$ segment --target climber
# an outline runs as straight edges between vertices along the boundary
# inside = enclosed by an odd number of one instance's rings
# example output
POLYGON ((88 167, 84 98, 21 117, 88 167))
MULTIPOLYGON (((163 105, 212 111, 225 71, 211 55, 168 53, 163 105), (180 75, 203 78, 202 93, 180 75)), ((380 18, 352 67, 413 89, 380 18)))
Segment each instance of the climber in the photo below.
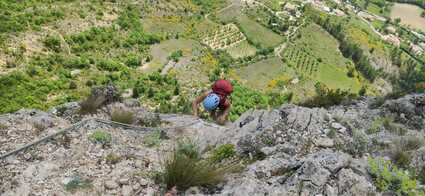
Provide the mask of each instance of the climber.
POLYGON ((204 92, 193 101, 192 106, 193 115, 198 116, 199 114, 199 106, 202 101, 205 110, 209 112, 213 120, 214 120, 219 124, 224 125, 227 121, 231 106, 230 101, 228 97, 233 92, 233 88, 231 84, 228 80, 219 79, 212 85, 212 89, 208 91, 204 92))

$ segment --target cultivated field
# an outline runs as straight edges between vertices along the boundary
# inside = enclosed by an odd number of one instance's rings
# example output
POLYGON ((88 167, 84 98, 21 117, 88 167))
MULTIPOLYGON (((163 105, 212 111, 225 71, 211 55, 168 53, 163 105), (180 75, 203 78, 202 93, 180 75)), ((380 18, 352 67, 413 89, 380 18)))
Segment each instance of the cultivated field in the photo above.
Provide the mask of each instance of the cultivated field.
POLYGON ((212 33, 204 38, 202 42, 207 45, 214 50, 221 49, 225 49, 230 47, 235 46, 242 42, 246 40, 246 37, 239 30, 237 26, 231 23, 226 25, 225 25, 217 29, 212 33))
POLYGON ((236 59, 239 58, 243 57, 248 56, 254 55, 256 52, 256 48, 251 45, 246 41, 242 41, 236 45, 228 48, 226 50, 232 57, 236 59))
POLYGON ((180 39, 176 40, 174 39, 172 40, 167 40, 158 44, 152 46, 150 50, 150 54, 152 55, 152 60, 148 63, 141 67, 142 70, 147 72, 151 72, 156 71, 164 66, 169 60, 168 58, 172 52, 174 52, 178 50, 182 50, 183 54, 183 57, 191 57, 194 51, 199 49, 201 45, 197 42, 193 40, 184 39, 180 39))
POLYGON ((277 77, 282 74, 284 70, 283 67, 283 62, 278 58, 271 58, 252 64, 245 67, 239 68, 236 72, 239 78, 242 82, 250 87, 260 90, 264 90, 272 79, 277 77))
POLYGON ((284 41, 284 37, 279 35, 275 33, 271 30, 250 19, 250 18, 245 15, 240 15, 237 20, 243 33, 245 33, 246 37, 251 40, 252 40, 252 42, 257 44, 264 48, 277 46, 282 42, 284 41))
POLYGON ((184 32, 185 28, 185 25, 179 17, 150 17, 152 18, 147 18, 143 20, 143 27, 147 32, 156 33, 180 33, 184 32))
POLYGON ((233 22, 237 24, 242 32, 244 33, 248 40, 252 41, 252 42, 260 47, 264 48, 271 47, 275 47, 284 41, 284 37, 277 34, 271 30, 263 26, 257 22, 251 19, 235 7, 235 9, 228 9, 224 11, 219 13, 217 16, 220 22, 227 23, 233 22))
POLYGON ((425 31, 425 18, 421 17, 421 14, 424 10, 417 6, 409 4, 395 3, 391 11, 391 17, 392 19, 399 18, 401 19, 401 23, 406 25, 410 25, 411 27, 425 31))
POLYGON ((350 61, 342 56, 342 55, 338 48, 338 42, 332 36, 315 24, 311 24, 301 30, 301 38, 299 39, 292 45, 287 48, 282 55, 286 64, 296 70, 299 75, 310 80, 322 82, 331 88, 349 89, 353 92, 358 92, 361 86, 355 77, 351 78, 347 76, 348 69, 347 66, 352 66, 350 61))

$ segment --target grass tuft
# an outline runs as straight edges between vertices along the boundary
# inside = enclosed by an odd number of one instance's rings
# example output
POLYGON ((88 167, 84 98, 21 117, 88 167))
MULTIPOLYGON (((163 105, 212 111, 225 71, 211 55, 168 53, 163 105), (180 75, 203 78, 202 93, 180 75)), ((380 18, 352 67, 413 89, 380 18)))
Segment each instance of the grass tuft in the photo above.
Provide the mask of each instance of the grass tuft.
POLYGON ((87 189, 92 187, 93 186, 91 181, 87 179, 83 179, 77 176, 78 177, 75 177, 70 181, 66 184, 65 183, 64 189, 69 192, 73 193, 80 189, 87 189))
POLYGON ((42 123, 37 122, 33 122, 32 125, 36 133, 39 134, 45 130, 47 129, 46 125, 42 123))
POLYGON ((112 138, 111 134, 106 132, 97 130, 98 131, 94 131, 89 137, 90 140, 96 143, 99 143, 103 145, 109 145, 111 143, 112 139, 112 138))
POLYGON ((107 164, 113 165, 121 161, 122 159, 122 157, 114 153, 109 153, 105 158, 107 164))
POLYGON ((237 164, 225 164, 211 163, 210 161, 201 159, 201 155, 198 149, 199 147, 191 142, 187 143, 180 143, 171 153, 162 165, 163 170, 158 179, 169 189, 176 186, 179 191, 183 191, 195 186, 212 187, 223 181, 226 173, 233 172, 237 169, 237 164))
POLYGON ((412 136, 407 136, 399 138, 393 141, 393 144, 391 152, 391 158, 394 163, 400 167, 404 167, 408 166, 411 160, 411 151, 417 150, 418 149, 424 145, 423 138, 412 136))
POLYGON ((146 135, 143 139, 143 144, 147 146, 148 147, 153 147, 159 145, 161 142, 161 132, 160 130, 156 130, 146 135))
POLYGON ((127 111, 123 109, 119 108, 114 108, 111 114, 111 120, 113 121, 122 123, 127 124, 132 124, 134 121, 135 117, 134 112, 130 111, 127 111))
POLYGON ((8 128, 8 126, 0 123, 0 130, 4 130, 8 128))
POLYGON ((96 97, 90 96, 85 100, 80 103, 80 114, 91 114, 96 113, 96 112, 104 103, 106 99, 106 98, 102 96, 96 97))

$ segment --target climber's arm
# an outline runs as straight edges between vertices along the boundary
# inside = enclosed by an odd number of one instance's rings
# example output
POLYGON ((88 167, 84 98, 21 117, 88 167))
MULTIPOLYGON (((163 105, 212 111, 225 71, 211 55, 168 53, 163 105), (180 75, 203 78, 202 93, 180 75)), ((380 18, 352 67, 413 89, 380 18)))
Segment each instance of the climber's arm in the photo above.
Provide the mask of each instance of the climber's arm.
POLYGON ((199 96, 192 102, 192 112, 194 116, 198 116, 198 114, 199 104, 207 97, 210 92, 209 91, 205 91, 207 92, 204 92, 199 96))

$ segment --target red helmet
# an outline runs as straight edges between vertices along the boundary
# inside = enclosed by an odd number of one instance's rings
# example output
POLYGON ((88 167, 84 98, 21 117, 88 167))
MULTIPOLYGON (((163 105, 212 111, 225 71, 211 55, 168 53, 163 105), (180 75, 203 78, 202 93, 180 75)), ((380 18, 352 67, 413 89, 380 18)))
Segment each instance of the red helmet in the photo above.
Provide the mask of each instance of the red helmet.
POLYGON ((227 80, 222 79, 218 79, 212 86, 212 91, 215 93, 219 94, 223 96, 227 96, 231 94, 233 91, 233 87, 231 83, 227 80))

